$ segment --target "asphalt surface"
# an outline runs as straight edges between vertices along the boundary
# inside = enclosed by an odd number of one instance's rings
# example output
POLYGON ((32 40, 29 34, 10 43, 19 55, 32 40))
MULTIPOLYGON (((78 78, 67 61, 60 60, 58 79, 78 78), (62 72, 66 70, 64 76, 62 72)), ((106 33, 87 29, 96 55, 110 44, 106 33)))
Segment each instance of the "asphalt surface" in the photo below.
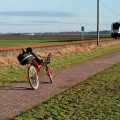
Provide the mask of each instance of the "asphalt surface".
POLYGON ((22 111, 38 104, 38 103, 42 103, 42 102, 59 93, 80 82, 101 71, 119 62, 120 62, 120 51, 118 51, 95 59, 89 60, 79 64, 75 64, 59 70, 55 71, 53 71, 53 77, 54 81, 52 84, 50 83, 48 78, 46 75, 40 77, 40 85, 38 90, 31 90, 28 80, 24 80, 16 83, 12 83, 8 85, 4 86, 0 86, 0 120, 13 116, 20 113, 22 111))

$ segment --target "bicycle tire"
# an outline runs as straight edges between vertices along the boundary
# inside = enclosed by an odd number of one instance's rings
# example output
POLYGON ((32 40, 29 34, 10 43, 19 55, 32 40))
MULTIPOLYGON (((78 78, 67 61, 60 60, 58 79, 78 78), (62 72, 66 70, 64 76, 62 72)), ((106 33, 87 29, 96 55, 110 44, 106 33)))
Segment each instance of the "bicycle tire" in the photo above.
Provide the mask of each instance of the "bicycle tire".
POLYGON ((48 77, 49 77, 51 83, 53 83, 53 78, 51 73, 48 77))
POLYGON ((53 83, 53 79, 52 74, 50 69, 48 67, 47 74, 49 78, 51 83, 53 83))
POLYGON ((38 89, 39 85, 39 81, 36 68, 36 67, 32 65, 28 67, 28 78, 31 86, 34 90, 38 89))

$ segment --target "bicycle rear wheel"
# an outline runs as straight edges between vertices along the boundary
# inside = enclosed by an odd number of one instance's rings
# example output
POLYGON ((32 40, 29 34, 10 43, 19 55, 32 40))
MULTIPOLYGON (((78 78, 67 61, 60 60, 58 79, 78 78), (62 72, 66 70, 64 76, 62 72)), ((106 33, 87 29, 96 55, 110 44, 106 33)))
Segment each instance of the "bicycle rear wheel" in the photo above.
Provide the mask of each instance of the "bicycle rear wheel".
POLYGON ((30 67, 29 65, 28 72, 28 77, 31 87, 36 90, 36 88, 37 90, 39 86, 39 82, 36 68, 35 66, 31 65, 30 67))

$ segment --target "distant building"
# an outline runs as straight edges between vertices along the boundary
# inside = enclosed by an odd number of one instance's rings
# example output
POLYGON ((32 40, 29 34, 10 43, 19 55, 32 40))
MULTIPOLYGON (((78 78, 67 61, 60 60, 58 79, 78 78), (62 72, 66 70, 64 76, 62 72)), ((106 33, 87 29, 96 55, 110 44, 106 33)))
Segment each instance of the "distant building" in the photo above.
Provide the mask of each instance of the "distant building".
POLYGON ((27 35, 36 35, 34 33, 30 33, 27 35))

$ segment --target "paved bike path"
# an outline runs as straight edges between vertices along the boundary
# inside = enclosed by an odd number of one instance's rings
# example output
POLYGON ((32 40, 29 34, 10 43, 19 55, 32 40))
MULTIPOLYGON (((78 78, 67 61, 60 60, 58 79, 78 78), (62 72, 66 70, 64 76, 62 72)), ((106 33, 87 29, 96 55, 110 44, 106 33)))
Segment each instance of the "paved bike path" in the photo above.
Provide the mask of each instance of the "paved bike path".
POLYGON ((41 76, 40 79, 41 80, 40 85, 38 90, 31 90, 30 87, 28 80, 24 80, 16 83, 13 83, 7 86, 0 86, 0 120, 4 119, 8 117, 13 116, 17 114, 26 109, 30 108, 35 105, 44 101, 57 94, 78 83, 101 71, 107 68, 116 63, 120 62, 120 51, 117 52, 113 53, 112 53, 98 58, 86 61, 82 63, 69 66, 60 70, 54 71, 53 74, 54 81, 51 85, 49 82, 49 80, 47 76, 41 76))

